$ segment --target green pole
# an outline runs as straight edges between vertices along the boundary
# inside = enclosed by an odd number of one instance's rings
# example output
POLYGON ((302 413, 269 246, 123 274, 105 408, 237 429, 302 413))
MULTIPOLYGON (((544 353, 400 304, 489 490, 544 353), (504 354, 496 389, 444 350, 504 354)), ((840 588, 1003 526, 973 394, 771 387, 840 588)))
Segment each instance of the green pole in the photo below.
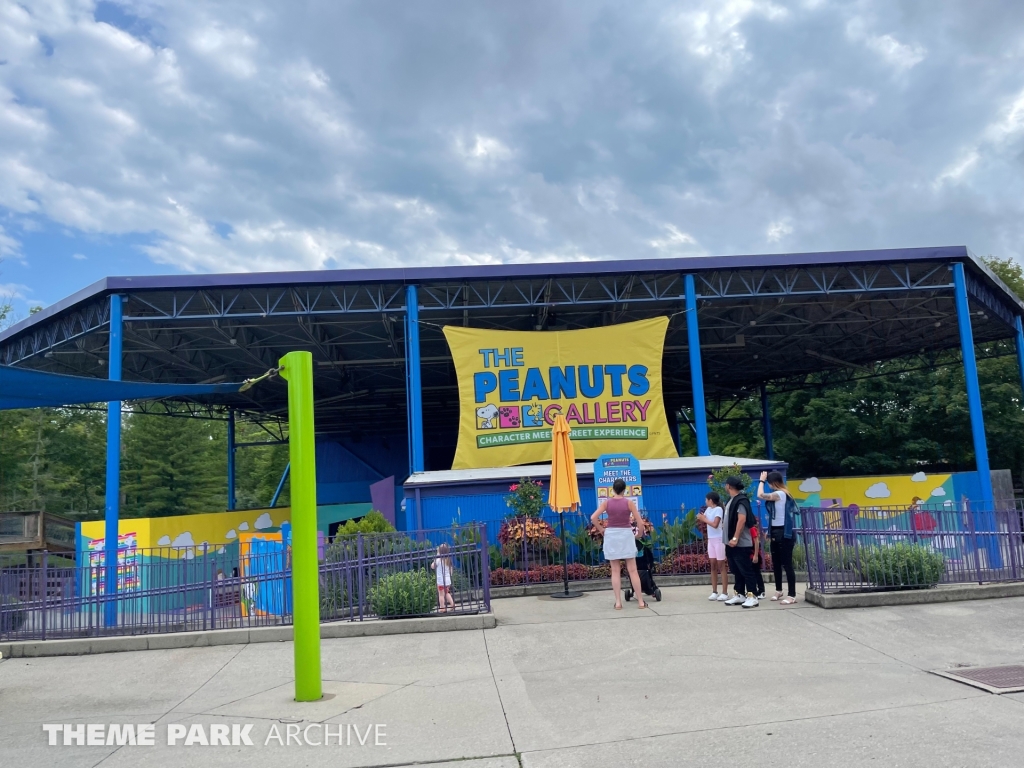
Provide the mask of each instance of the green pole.
POLYGON ((288 381, 289 438, 291 477, 292 573, 294 636, 295 700, 300 701, 314 701, 322 698, 318 566, 315 450, 312 375, 312 356, 310 352, 296 350, 280 359, 281 376, 288 381))

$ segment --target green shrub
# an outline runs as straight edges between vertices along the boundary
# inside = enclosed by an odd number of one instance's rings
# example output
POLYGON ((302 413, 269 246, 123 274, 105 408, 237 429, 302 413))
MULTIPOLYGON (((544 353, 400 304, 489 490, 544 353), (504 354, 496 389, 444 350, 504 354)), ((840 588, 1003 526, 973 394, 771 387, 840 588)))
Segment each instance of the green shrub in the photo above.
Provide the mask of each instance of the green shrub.
POLYGON ((20 629, 23 625, 25 621, 26 615, 21 601, 10 595, 0 595, 0 631, 7 632, 14 632, 20 629))
POLYGON ((428 614, 438 607, 435 573, 427 569, 417 569, 412 571, 394 572, 384 576, 370 591, 370 605, 374 613, 382 617, 412 616, 428 614))
POLYGON ((360 533, 364 534, 393 532, 396 530, 384 517, 382 513, 376 510, 372 510, 359 520, 349 520, 337 529, 337 536, 354 535, 360 533))
POLYGON ((888 547, 874 546, 861 551, 861 574, 864 579, 877 586, 912 587, 932 587, 939 583, 944 571, 944 558, 942 554, 932 551, 925 546, 905 543, 898 543, 888 547))
POLYGON ((793 563, 794 569, 802 571, 806 570, 807 562, 805 549, 803 544, 795 544, 793 551, 793 563))

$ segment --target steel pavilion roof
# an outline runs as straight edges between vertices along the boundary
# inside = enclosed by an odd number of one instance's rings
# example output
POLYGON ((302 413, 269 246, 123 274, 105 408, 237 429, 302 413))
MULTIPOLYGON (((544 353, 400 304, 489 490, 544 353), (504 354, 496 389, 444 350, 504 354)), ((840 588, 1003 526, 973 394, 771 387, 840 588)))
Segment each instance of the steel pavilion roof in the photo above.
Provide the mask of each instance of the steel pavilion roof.
MULTIPOLYGON (((876 361, 955 348, 959 345, 950 264, 965 263, 975 340, 980 343, 1012 337, 1014 317, 1024 314, 1024 303, 964 246, 863 251, 443 267, 105 278, 0 333, 0 364, 104 377, 111 293, 125 296, 124 379, 186 384, 237 381, 269 369, 287 350, 308 349, 315 355, 318 430, 337 432, 405 432, 405 285, 419 285, 426 433, 453 445, 458 396, 450 354, 439 327, 446 324, 524 330, 592 327, 658 315, 673 316, 666 339, 664 386, 667 405, 673 409, 691 405, 682 274, 695 275, 705 384, 709 399, 750 391, 760 383, 826 370, 856 370, 876 361)), ((271 384, 216 401, 254 412, 281 413, 285 405, 283 384, 271 384)))

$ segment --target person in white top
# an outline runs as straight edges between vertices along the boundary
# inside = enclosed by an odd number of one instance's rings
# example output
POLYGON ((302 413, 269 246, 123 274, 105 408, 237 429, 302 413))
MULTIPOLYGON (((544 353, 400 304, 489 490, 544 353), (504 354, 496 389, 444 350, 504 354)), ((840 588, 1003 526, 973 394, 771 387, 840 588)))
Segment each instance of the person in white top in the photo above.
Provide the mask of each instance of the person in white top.
POLYGON ((723 510, 720 504, 720 498, 717 492, 712 491, 707 494, 705 512, 697 514, 697 520, 707 525, 707 547, 713 592, 708 599, 712 601, 728 601, 728 570, 721 526, 722 522, 723 510), (722 586, 720 592, 718 588, 718 578, 721 574, 722 586))
POLYGON ((450 555, 450 548, 448 544, 442 542, 437 551, 437 556, 430 566, 435 571, 439 605, 441 611, 446 612, 450 609, 455 610, 455 604, 451 593, 452 575, 452 561, 450 555))
POLYGON ((793 515, 786 507, 793 506, 789 502, 792 496, 780 471, 761 472, 757 497, 765 502, 770 515, 770 543, 776 590, 776 594, 770 599, 788 606, 797 602, 795 573, 793 565, 793 553, 796 542, 793 515), (784 595, 782 589, 782 575, 784 570, 786 575, 788 594, 784 595))

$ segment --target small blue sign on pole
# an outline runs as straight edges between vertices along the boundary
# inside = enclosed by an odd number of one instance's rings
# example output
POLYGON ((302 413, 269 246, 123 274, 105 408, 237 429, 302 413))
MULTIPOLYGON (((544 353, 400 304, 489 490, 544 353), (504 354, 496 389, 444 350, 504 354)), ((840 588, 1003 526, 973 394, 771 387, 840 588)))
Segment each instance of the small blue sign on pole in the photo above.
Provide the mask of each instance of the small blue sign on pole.
POLYGON ((632 499, 640 510, 644 510, 642 484, 639 460, 630 454, 606 454, 597 458, 594 463, 594 480, 598 503, 613 496, 612 486, 616 480, 621 479, 626 483, 625 497, 632 499))

